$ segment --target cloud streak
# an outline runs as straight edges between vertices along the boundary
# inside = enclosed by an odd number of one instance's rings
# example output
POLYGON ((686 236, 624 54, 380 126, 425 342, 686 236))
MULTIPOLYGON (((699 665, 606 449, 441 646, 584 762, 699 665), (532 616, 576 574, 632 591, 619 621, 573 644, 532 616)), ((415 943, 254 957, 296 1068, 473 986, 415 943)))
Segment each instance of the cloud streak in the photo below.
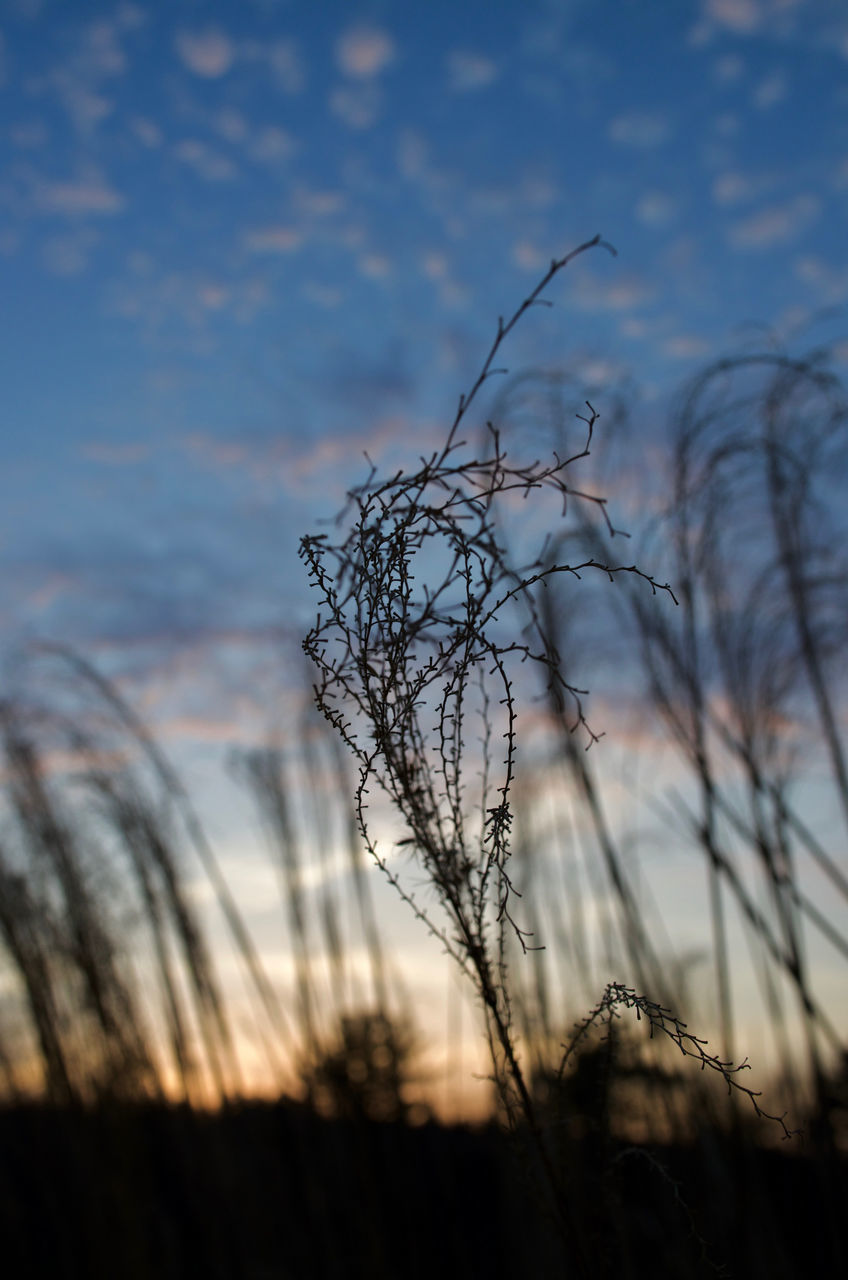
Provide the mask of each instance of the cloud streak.
POLYGON ((184 66, 196 76, 207 79, 217 79, 225 75, 231 68, 235 60, 236 50, 233 42, 220 28, 210 27, 203 30, 182 30, 176 35, 175 44, 177 53, 184 66))
POLYGON ((820 202, 817 197, 807 194, 800 194, 784 203, 767 207, 732 225, 728 233, 728 241, 735 250, 765 250, 791 242, 816 220, 820 212, 820 202))
POLYGON ((336 58, 338 65, 345 75, 355 79, 370 80, 382 73, 395 59, 395 47, 394 42, 388 32, 381 28, 355 26, 343 33, 336 45, 336 58))

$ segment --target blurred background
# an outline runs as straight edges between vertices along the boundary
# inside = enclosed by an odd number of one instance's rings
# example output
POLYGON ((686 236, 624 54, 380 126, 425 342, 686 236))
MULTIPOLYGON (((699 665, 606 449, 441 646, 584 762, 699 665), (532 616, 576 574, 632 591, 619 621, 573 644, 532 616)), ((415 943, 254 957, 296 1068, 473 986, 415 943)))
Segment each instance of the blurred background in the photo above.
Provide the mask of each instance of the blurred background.
MULTIPOLYGON (((299 646, 317 608, 296 550, 375 464, 387 474, 439 446, 497 331, 556 258, 600 231, 619 252, 581 255, 516 329, 465 426, 473 453, 490 418, 517 460, 580 450, 586 399, 600 414, 590 457, 575 464, 573 485, 607 496, 614 540, 590 509, 523 504, 502 534, 521 560, 548 535, 546 555, 637 564, 675 590, 678 607, 642 582, 562 579, 544 598, 545 618, 600 741, 590 749, 523 680, 514 852, 523 923, 547 949, 512 960, 517 1028, 541 1096, 568 1032, 615 979, 674 1006, 721 1057, 749 1058, 772 1111, 835 1115, 847 1027, 846 514, 848 14, 828 0, 698 0, 654 5, 596 0, 400 4, 187 0, 174 4, 6 0, 0 20, 0 368, 0 637, 4 803, 0 842, 0 1085, 5 1097, 167 1096, 196 1102, 285 1092, 376 1116, 483 1117, 493 1104, 477 1010, 439 946, 364 858, 352 817, 350 764, 310 706, 311 673, 299 646)), ((655 1102, 633 1103, 634 1066, 623 1086, 632 1127, 655 1123, 655 1102)), ((395 862, 415 885, 408 853, 395 862)))

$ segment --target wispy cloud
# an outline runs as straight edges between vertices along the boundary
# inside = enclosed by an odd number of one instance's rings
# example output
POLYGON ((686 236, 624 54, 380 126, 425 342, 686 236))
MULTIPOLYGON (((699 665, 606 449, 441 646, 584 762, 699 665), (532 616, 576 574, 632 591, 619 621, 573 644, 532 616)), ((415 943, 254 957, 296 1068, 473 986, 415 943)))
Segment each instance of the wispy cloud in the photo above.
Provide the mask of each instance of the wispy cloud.
POLYGON ((196 75, 204 78, 213 79, 219 78, 229 71, 235 59, 236 49, 231 38, 218 27, 210 27, 203 30, 183 31, 177 33, 175 40, 177 53, 186 68, 196 75))
POLYGON ((357 261, 357 267, 361 274, 367 278, 374 279, 383 279, 389 276, 392 270, 391 260, 386 255, 371 251, 360 255, 357 261))
POLYGON ((728 235, 729 242, 735 249, 766 249, 789 242, 816 219, 820 211, 820 201, 810 194, 800 194, 788 202, 767 207, 731 226, 728 235))
POLYGON ((758 29, 763 20, 763 7, 758 0, 706 0, 704 7, 705 14, 714 23, 740 33, 750 33, 758 29))
POLYGON ((273 41, 268 50, 268 61, 277 82, 284 92, 294 95, 300 93, 304 89, 307 78, 305 63, 294 41, 273 41))
POLYGON ((371 128, 376 122, 380 112, 382 98, 378 85, 369 82, 343 85, 332 91, 329 101, 330 111, 352 130, 365 130, 371 128))
POLYGON ((659 229, 664 228, 674 221, 677 214, 677 202, 665 192, 654 190, 643 193, 639 198, 636 205, 636 216, 644 225, 659 229))
POLYGON ((180 341, 209 355, 211 337, 207 334, 210 317, 224 310, 239 323, 248 323, 268 301, 268 282, 255 274, 243 274, 235 278, 217 278, 210 273, 199 270, 193 271, 164 270, 143 255, 133 255, 128 276, 113 285, 107 295, 107 312, 138 324, 149 334, 154 336, 164 330, 169 330, 169 342, 180 341), (169 328, 176 324, 178 337, 169 328))
POLYGON ((767 175, 728 169, 719 173, 713 181, 711 191, 713 201, 717 206, 727 207, 748 202, 762 195, 774 185, 774 179, 767 175))
POLYGON ((158 125, 147 117, 135 116, 130 119, 130 128, 137 139, 147 148, 152 150, 161 146, 163 139, 162 131, 158 125))
POLYGON ((671 123, 667 114, 661 111, 645 112, 634 111, 620 114, 611 121, 609 127, 609 137, 613 142, 638 149, 653 149, 663 144, 671 135, 671 123))
POLYGON ((45 92, 57 96, 77 132, 88 134, 114 111, 114 102, 105 90, 106 85, 125 76, 129 69, 129 59, 123 46, 126 37, 144 25, 145 20, 141 10, 130 4, 121 4, 110 17, 101 17, 78 28, 62 61, 41 75, 33 77, 28 84, 28 90, 37 96, 45 92))
POLYGON ((238 58, 268 68, 274 87, 291 96, 300 94, 306 86, 308 79, 308 70, 306 61, 298 44, 292 39, 279 39, 263 42, 249 38, 239 42, 238 58))
POLYGON ((384 469, 390 469, 392 456, 398 450, 408 464, 410 456, 427 450, 444 436, 444 424, 418 421, 401 414, 394 414, 377 420, 366 435, 325 437, 295 456, 288 456, 282 469, 283 482, 289 489, 299 492, 304 483, 315 485, 315 493, 322 493, 325 505, 335 491, 342 496, 350 486, 352 477, 366 477, 368 468, 364 454, 384 469))
POLYGON ((738 37, 754 37, 763 33, 784 38, 797 33, 802 26, 827 25, 830 11, 834 7, 826 0, 820 5, 808 0, 701 0, 701 18, 690 35, 690 43, 705 44, 718 32, 729 33, 738 37))
POLYGON ((513 261, 520 267, 525 270, 537 272, 542 268, 546 261, 545 256, 537 246, 526 238, 522 238, 513 245, 512 254, 513 261))
POLYGON ((423 254, 421 261, 421 268, 424 275, 431 280, 441 280, 447 276, 449 268, 448 260, 445 254, 438 250, 429 250, 423 254))
POLYGON ((371 79, 381 73, 395 59, 395 45, 390 35, 383 28, 356 26, 343 33, 336 45, 336 57, 339 67, 346 75, 356 79, 371 79))
POLYGON ((577 284, 574 295, 577 305, 586 311, 628 311, 649 303, 655 296, 655 287, 645 278, 634 274, 626 275, 606 280, 584 274, 578 277, 577 284))
POLYGON ((216 113, 213 119, 214 129, 228 142, 234 144, 242 143, 248 135, 249 127, 246 117, 242 112, 230 106, 225 106, 216 113))
POLYGON ((280 253, 287 254, 298 248, 302 243, 303 235, 298 229, 286 224, 279 224, 254 229, 245 233, 243 243, 250 252, 273 253, 280 253))
POLYGON ((250 138, 247 148, 248 154, 252 160, 260 163, 272 165, 291 156, 298 148, 298 143, 290 133, 276 125, 269 125, 262 128, 250 138))
POLYGON ((343 211, 346 205, 346 197, 340 189, 327 187, 319 188, 301 184, 296 188, 293 198, 293 203, 300 214, 307 218, 327 218, 343 211))
POLYGON ((45 123, 41 120, 31 120, 21 121, 10 126, 9 133, 10 140, 15 146, 25 150, 36 150, 46 145, 49 139, 49 132, 45 123))
POLYGON ((709 344, 703 337, 692 334, 678 334, 664 340, 660 347, 664 354, 673 359, 687 360, 703 357, 709 350, 709 344))
POLYGON ((26 595, 25 600, 26 607, 37 613, 42 613, 48 610, 56 601, 65 596, 79 586, 79 580, 68 572, 47 570, 45 575, 41 582, 26 595))
POLYGON ((843 303, 848 297, 848 269, 838 267, 813 254, 808 254, 797 260, 794 265, 794 273, 797 278, 813 288, 820 302, 826 305, 843 303))
POLYGON ((472 92, 486 88, 497 80, 499 72, 496 63, 486 55, 467 51, 453 50, 447 54, 447 66, 449 89, 454 92, 472 92))
POLYGON ((237 173, 236 166, 230 158, 207 143, 196 138, 187 138, 176 144, 174 153, 178 159, 194 171, 196 175, 207 181, 216 182, 233 180, 237 173))
POLYGON ((35 202, 38 208, 45 212, 69 216, 94 215, 112 215, 120 212, 125 206, 125 199, 111 184, 105 176, 92 167, 76 177, 62 181, 45 181, 36 183, 35 202))
POLYGON ((779 104, 787 96, 788 86, 786 78, 781 72, 773 72, 762 79, 754 88, 752 96, 753 105, 759 110, 765 111, 779 104))
POLYGON ((42 258, 45 266, 50 273, 59 276, 71 276, 81 274, 88 266, 91 252, 100 236, 90 227, 82 227, 64 236, 50 237, 42 247, 42 258))
POLYGON ((737 82, 743 75, 745 71, 745 61, 736 53, 723 55, 715 63, 713 69, 714 76, 720 84, 729 84, 737 82))
POLYGON ((252 161, 264 164, 274 164, 292 155, 297 149, 296 140, 288 131, 275 124, 265 124, 258 127, 241 111, 229 106, 221 109, 211 119, 210 124, 215 133, 230 147, 238 150, 252 161))

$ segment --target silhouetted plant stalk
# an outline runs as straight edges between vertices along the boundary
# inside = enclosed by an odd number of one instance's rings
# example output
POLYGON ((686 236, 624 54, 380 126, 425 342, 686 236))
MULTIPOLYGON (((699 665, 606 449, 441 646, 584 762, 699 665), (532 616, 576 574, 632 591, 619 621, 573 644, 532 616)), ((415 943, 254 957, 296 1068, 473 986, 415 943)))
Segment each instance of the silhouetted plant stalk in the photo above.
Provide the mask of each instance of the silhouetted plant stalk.
POLYGON ((815 861, 844 901, 848 882, 843 869, 821 845, 797 811, 798 738, 812 719, 811 744, 830 764, 833 799, 848 820, 848 786, 839 711, 844 677, 840 670, 848 596, 848 572, 829 489, 845 448, 848 411, 839 381, 818 362, 770 353, 718 360, 689 385, 674 418, 672 498, 662 526, 673 552, 672 575, 680 590, 681 609, 674 619, 646 609, 634 594, 632 602, 651 694, 699 786, 699 811, 677 799, 685 823, 707 856, 724 1053, 731 1055, 733 1019, 730 957, 724 920, 726 897, 741 913, 755 954, 771 1023, 788 1063, 789 1040, 777 977, 786 977, 796 998, 812 1077, 820 1091, 824 1079, 819 1038, 839 1053, 842 1039, 815 991, 805 956, 804 925, 812 925, 844 959, 848 941, 827 909, 818 908, 803 890, 797 860, 804 853, 815 861), (751 855, 769 899, 763 906, 748 887, 740 859, 751 855))
POLYGON ((80 656, 55 646, 50 653, 73 678, 73 698, 94 691, 95 701, 70 711, 60 696, 46 715, 24 697, 0 706, 0 744, 7 814, 0 854, 0 939, 27 1013, 17 1045, 9 1052, 11 1093, 22 1078, 28 1093, 42 1089, 51 1102, 88 1102, 107 1095, 128 1098, 174 1095, 174 1075, 186 1101, 222 1101, 243 1091, 242 1079, 229 1015, 205 934, 187 889, 183 845, 194 842, 252 982, 259 1011, 255 1025, 274 1079, 281 1079, 285 1021, 228 886, 176 774, 143 725, 111 685, 80 656), (132 966, 145 952, 150 947, 147 975, 158 1000, 145 997, 132 966), (130 924, 118 915, 115 887, 120 887, 120 907, 130 924), (118 749, 105 750, 111 732, 118 749), (56 748, 64 765, 51 763, 56 748))
POLYGON ((739 1078, 741 1072, 750 1069, 747 1059, 737 1064, 707 1051, 707 1041, 690 1032, 685 1022, 659 1003, 620 983, 610 983, 596 1006, 575 1028, 567 1044, 563 1045, 560 1073, 561 1079, 574 1053, 579 1051, 589 1031, 596 1025, 611 1027, 613 1019, 620 1017, 619 1009, 634 1010, 638 1021, 646 1020, 651 1038, 656 1034, 669 1040, 683 1055, 700 1063, 701 1069, 716 1073, 724 1082, 730 1095, 737 1090, 748 1097, 757 1116, 778 1123, 787 1138, 798 1131, 788 1129, 784 1115, 778 1116, 766 1112, 759 1103, 761 1092, 747 1087, 739 1078))
MULTIPOLYGON (((316 621, 303 643, 318 672, 315 694, 318 706, 352 751, 360 769, 355 802, 364 843, 392 883, 472 980, 484 1011, 496 1079, 507 1114, 537 1130, 533 1103, 515 1044, 507 970, 506 938, 511 931, 526 951, 528 935, 513 915, 515 893, 510 873, 511 793, 515 777, 517 703, 513 677, 517 665, 530 662, 541 670, 554 702, 591 743, 595 738, 584 714, 581 691, 566 681, 555 648, 540 619, 533 590, 562 575, 575 579, 590 569, 611 579, 622 573, 643 579, 653 591, 673 592, 634 565, 614 564, 592 557, 570 563, 549 561, 543 552, 529 563, 513 566, 498 535, 498 511, 507 499, 550 493, 565 517, 571 498, 594 507, 613 536, 605 499, 571 486, 570 467, 588 455, 598 414, 588 403, 583 446, 573 456, 519 466, 511 461, 496 426, 488 424, 490 448, 485 457, 472 455, 459 432, 484 383, 497 371, 493 363, 504 340, 553 279, 574 257, 604 243, 597 237, 553 264, 508 322, 502 320, 479 375, 460 403, 444 444, 412 470, 380 479, 374 466, 364 482, 352 490, 336 524, 349 526, 339 543, 324 533, 303 537, 300 552, 321 602, 316 621), (435 922, 379 849, 368 814, 370 792, 376 787, 388 797, 407 829, 399 843, 423 870, 448 920, 447 928, 435 922), (465 741, 478 721, 483 753, 470 756, 465 741), (525 623, 517 639, 504 616, 518 606, 525 623), (496 741, 505 741, 505 756, 498 760, 496 741), (468 773, 479 767, 476 784, 468 783, 468 773)), ((549 1159, 540 1139, 541 1159, 549 1159)))

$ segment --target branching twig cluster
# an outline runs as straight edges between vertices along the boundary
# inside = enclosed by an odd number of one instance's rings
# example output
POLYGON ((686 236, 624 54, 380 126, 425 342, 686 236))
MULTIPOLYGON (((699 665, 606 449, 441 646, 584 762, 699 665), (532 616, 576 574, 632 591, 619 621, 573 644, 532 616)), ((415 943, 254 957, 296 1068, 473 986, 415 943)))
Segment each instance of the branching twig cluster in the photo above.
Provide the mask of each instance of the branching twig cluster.
POLYGON ((563 1046, 564 1051, 560 1066, 561 1078, 572 1058, 579 1051, 591 1029, 597 1025, 609 1025, 613 1018, 619 1018, 621 1008, 635 1010, 637 1020, 647 1020, 651 1039, 656 1031, 667 1037, 680 1051, 683 1056, 699 1061, 702 1070, 710 1070, 720 1075, 730 1093, 734 1089, 748 1096, 757 1116, 779 1123, 786 1139, 799 1132, 787 1126, 785 1115, 777 1116, 766 1112, 759 1103, 761 1092, 747 1087, 740 1079, 740 1073, 751 1068, 746 1058, 735 1064, 707 1051, 708 1042, 689 1031, 686 1023, 664 1006, 640 994, 623 984, 616 982, 608 984, 601 999, 592 1011, 576 1025, 568 1044, 563 1046))
POLYGON ((530 1105, 512 1045, 505 967, 505 932, 511 928, 526 949, 526 936, 512 915, 513 887, 508 869, 512 815, 509 801, 516 768, 516 663, 537 663, 557 699, 568 709, 572 726, 595 739, 585 717, 580 691, 566 681, 557 652, 541 623, 534 594, 557 574, 579 578, 584 571, 638 575, 656 590, 670 590, 633 565, 608 564, 593 558, 575 564, 553 563, 543 554, 521 566, 511 564, 499 535, 498 509, 506 497, 552 494, 564 516, 570 497, 595 506, 614 535, 604 499, 572 487, 567 477, 573 464, 588 456, 598 413, 587 404, 584 446, 570 457, 519 465, 510 459, 497 427, 487 423, 491 451, 484 457, 472 455, 459 430, 485 381, 498 371, 493 365, 503 341, 557 273, 579 254, 603 243, 598 236, 552 264, 541 282, 505 324, 501 317, 492 346, 469 392, 462 396, 444 445, 412 469, 380 479, 374 466, 363 483, 353 489, 335 526, 347 529, 337 543, 323 533, 303 538, 300 552, 322 604, 303 646, 319 672, 315 690, 318 706, 353 752, 360 768, 356 807, 365 844, 395 885, 472 978, 487 1014, 492 1044, 525 1110, 530 1105), (449 928, 436 927, 378 850, 367 819, 368 797, 374 786, 385 793, 407 829, 400 843, 410 849, 448 917, 449 928), (467 785, 467 736, 475 721, 482 726, 482 766, 472 793, 467 785), (521 632, 505 627, 505 614, 516 605, 523 613, 521 632), (506 744, 502 760, 491 757, 498 732, 506 744))

